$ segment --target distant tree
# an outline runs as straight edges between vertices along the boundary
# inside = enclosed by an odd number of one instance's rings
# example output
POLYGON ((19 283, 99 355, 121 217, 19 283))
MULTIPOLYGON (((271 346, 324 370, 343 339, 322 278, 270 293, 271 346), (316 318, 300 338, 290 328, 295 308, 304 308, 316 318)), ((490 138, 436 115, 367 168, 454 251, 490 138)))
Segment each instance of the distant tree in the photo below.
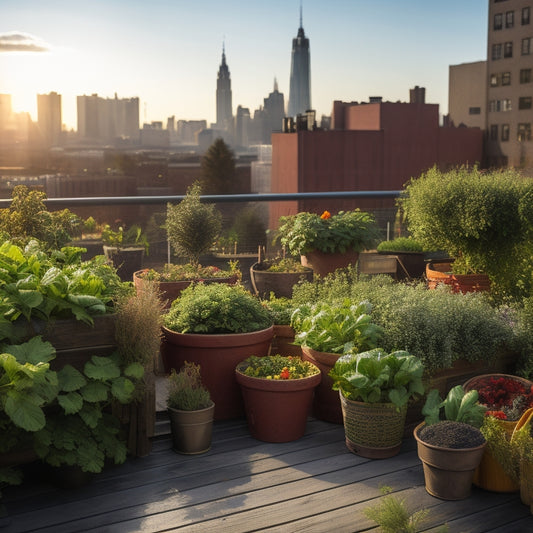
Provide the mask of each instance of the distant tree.
POLYGON ((217 138, 209 148, 201 162, 203 188, 206 194, 228 194, 235 191, 236 167, 234 154, 222 138, 217 138))

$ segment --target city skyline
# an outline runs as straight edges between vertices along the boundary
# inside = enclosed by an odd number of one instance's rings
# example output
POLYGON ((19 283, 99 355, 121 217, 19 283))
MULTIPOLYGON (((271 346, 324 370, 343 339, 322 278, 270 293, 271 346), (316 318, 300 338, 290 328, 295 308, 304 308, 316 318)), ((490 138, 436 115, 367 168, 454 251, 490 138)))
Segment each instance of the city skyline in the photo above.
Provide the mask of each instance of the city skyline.
MULTIPOLYGON (((11 94, 15 112, 28 111, 36 121, 37 95, 55 91, 62 95, 63 121, 69 129, 77 129, 76 96, 95 94, 103 97, 140 98, 140 122, 163 121, 173 115, 179 120, 205 119, 212 124, 216 117, 216 78, 223 46, 232 79, 233 113, 239 105, 255 110, 272 90, 275 78, 287 102, 289 94, 289 79, 292 39, 297 35, 300 19, 300 0, 276 0, 266 3, 229 0, 223 3, 206 0, 194 4, 156 0, 146 5, 143 1, 97 0, 89 5, 76 1, 51 0, 45 4, 35 0, 8 0, 3 2, 0 26, 0 94, 11 94)), ((330 114, 333 100, 368 101, 369 96, 382 96, 384 100, 407 101, 409 89, 416 85, 426 87, 426 102, 439 104, 441 113, 446 113, 448 105, 448 65, 486 59, 487 0, 472 0, 465 5, 459 0, 435 4, 420 0, 377 0, 371 3, 355 0, 334 0, 327 2, 303 1, 303 28, 310 41, 311 61, 311 100, 318 117, 330 114)))

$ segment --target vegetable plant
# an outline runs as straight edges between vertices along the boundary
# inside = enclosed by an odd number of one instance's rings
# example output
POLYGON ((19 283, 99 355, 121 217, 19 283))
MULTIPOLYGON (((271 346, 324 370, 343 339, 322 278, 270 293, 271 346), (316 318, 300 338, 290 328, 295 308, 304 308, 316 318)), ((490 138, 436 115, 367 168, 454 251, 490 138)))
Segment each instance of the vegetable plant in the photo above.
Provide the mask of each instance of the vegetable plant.
POLYGON ((356 351, 362 351, 375 348, 383 329, 373 322, 370 315, 371 309, 370 303, 366 301, 354 305, 348 298, 337 304, 325 302, 312 305, 302 305, 295 310, 291 318, 291 324, 296 332, 294 344, 303 345, 318 351, 341 354, 351 350, 356 351))
POLYGON ((444 400, 442 400, 437 389, 432 389, 428 394, 422 413, 425 417, 425 421, 427 425, 434 424, 442 420, 461 422, 480 428, 484 419, 486 408, 478 403, 478 394, 477 390, 471 390, 466 393, 461 385, 457 385, 450 390, 444 400))
POLYGON ((339 390, 347 399, 371 403, 393 403, 398 409, 407 404, 408 400, 424 393, 422 378, 424 368, 419 358, 405 351, 398 351, 387 353, 380 348, 376 348, 372 350, 360 353, 349 353, 339 358, 328 375, 333 379, 333 390, 339 390))

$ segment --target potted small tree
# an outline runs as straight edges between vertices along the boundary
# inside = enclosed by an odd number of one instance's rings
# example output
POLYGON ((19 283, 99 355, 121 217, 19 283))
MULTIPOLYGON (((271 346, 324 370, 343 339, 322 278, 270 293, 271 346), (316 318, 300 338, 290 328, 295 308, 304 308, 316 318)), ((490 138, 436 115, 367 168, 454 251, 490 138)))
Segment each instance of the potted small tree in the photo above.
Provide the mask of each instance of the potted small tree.
POLYGON ((198 454, 207 452, 211 448, 212 432, 215 406, 208 390, 202 383, 200 366, 194 363, 185 362, 182 368, 177 373, 173 368, 168 379, 169 384, 167 402, 174 452, 185 454, 198 454))
POLYGON ((354 453, 369 458, 388 458, 399 453, 402 441, 408 401, 424 393, 422 378, 424 368, 419 358, 404 351, 386 353, 380 347, 363 353, 348 353, 338 359, 330 373, 333 383, 333 389, 338 391, 341 400, 347 448, 354 453))
POLYGON ((181 368, 185 360, 201 364, 204 383, 209 390, 215 405, 215 420, 238 417, 244 413, 241 395, 235 379, 234 371, 236 364, 251 355, 263 356, 267 355, 273 334, 272 320, 269 313, 256 298, 240 285, 214 284, 195 283, 183 291, 180 297, 173 302, 169 311, 164 318, 163 332, 165 341, 163 348, 163 359, 166 370, 181 368))
POLYGON ((441 400, 438 390, 434 389, 429 393, 422 411, 425 416, 425 421, 418 425, 414 431, 419 457, 423 464, 426 487, 428 493, 441 499, 456 500, 467 498, 470 494, 474 472, 481 460, 487 442, 479 429, 484 419, 485 408, 478 403, 478 393, 474 389, 465 393, 463 386, 459 385, 450 390, 446 398, 441 400))
POLYGON ((249 429, 254 438, 268 442, 287 442, 299 439, 304 435, 307 418, 314 391, 321 379, 320 371, 316 366, 297 357, 277 355, 261 357, 251 356, 236 366, 236 377, 243 395, 249 429))
POLYGON ((326 210, 320 215, 315 213, 303 212, 293 215, 280 217, 280 225, 278 231, 280 241, 287 249, 291 255, 301 256, 302 264, 311 267, 316 274, 323 276, 334 271, 338 268, 343 268, 356 262, 360 251, 374 247, 381 237, 381 232, 374 218, 371 214, 356 209, 351 211, 341 211, 333 215, 326 210))
POLYGON ((339 424, 343 423, 343 419, 339 395, 331 389, 333 382, 329 374, 337 360, 340 356, 348 351, 358 352, 375 348, 382 331, 380 327, 373 323, 370 315, 371 305, 366 300, 355 305, 349 298, 337 303, 324 302, 312 305, 301 305, 292 313, 291 324, 296 333, 294 343, 301 346, 303 358, 315 364, 320 368, 322 375, 322 380, 315 393, 313 404, 313 413, 319 419, 339 424))

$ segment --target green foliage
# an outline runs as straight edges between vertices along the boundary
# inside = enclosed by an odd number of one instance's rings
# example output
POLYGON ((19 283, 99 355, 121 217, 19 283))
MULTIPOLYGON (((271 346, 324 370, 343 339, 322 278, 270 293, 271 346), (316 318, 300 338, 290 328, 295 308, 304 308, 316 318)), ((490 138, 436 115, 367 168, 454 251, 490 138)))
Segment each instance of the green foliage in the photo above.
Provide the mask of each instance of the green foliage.
POLYGON ((168 313, 164 318, 164 325, 170 330, 182 333, 220 334, 229 333, 245 333, 265 329, 271 326, 272 322, 268 311, 262 306, 261 302, 240 285, 231 285, 219 283, 207 284, 200 283, 191 285, 181 293, 180 297, 173 302, 168 313))
POLYGON ((522 304, 517 309, 513 318, 516 322, 517 342, 517 350, 520 354, 519 370, 517 373, 523 377, 529 379, 533 378, 533 296, 523 300, 522 304))
POLYGON ((62 248, 60 252, 45 253, 36 241, 31 241, 24 249, 5 241, 0 247, 0 337, 12 337, 14 333, 12 323, 20 319, 30 320, 35 319, 48 320, 53 317, 62 318, 74 317, 92 325, 92 315, 106 313, 112 305, 112 296, 120 285, 120 281, 110 269, 97 259, 82 264, 80 260, 80 248, 62 248))
POLYGON ((424 248, 422 244, 418 241, 411 237, 399 237, 388 241, 383 241, 377 245, 377 252, 423 252, 424 248))
POLYGON ((136 225, 133 225, 126 229, 122 226, 119 226, 117 230, 113 230, 110 225, 106 224, 103 229, 102 234, 102 240, 105 245, 122 249, 132 247, 142 247, 148 254, 149 245, 148 241, 140 226, 136 225))
POLYGON ((381 328, 373 322, 370 316, 371 306, 366 300, 354 305, 351 300, 346 298, 340 302, 331 304, 327 302, 312 305, 306 304, 302 305, 295 310, 291 318, 291 324, 295 330, 296 334, 294 343, 298 345, 304 345, 318 351, 341 354, 351 350, 356 351, 362 351, 376 347, 382 332, 381 328))
POLYGON ((371 214, 356 209, 351 211, 342 211, 328 218, 329 213, 320 215, 314 213, 302 212, 295 215, 284 216, 280 217, 280 226, 278 230, 278 237, 281 243, 288 248, 291 255, 304 255, 310 251, 317 250, 328 253, 345 252, 349 250, 361 251, 372 247, 381 239, 381 232, 371 214))
POLYGON ((444 250, 456 259, 453 270, 457 273, 487 273, 493 283, 493 291, 501 297, 507 296, 520 297, 531 293, 533 265, 533 217, 533 180, 522 176, 512 169, 491 172, 462 168, 443 173, 434 168, 421 176, 409 182, 399 202, 406 213, 409 230, 415 238, 431 249, 444 250))
POLYGON ((296 307, 294 303, 291 299, 283 297, 276 297, 274 293, 271 293, 268 300, 262 300, 262 304, 269 312, 273 323, 277 325, 290 325, 292 315, 296 307))
POLYGON ((238 371, 248 376, 259 378, 275 380, 300 379, 318 374, 320 371, 316 365, 297 357, 278 355, 270 355, 262 357, 252 356, 241 362, 237 367, 238 371))
POLYGON ((246 207, 239 210, 235 217, 232 226, 229 231, 230 235, 234 235, 235 240, 238 244, 238 251, 242 253, 247 252, 257 253, 258 246, 262 246, 266 245, 266 228, 256 208, 252 207, 246 207))
POLYGON ((306 282, 294 287, 293 299, 298 305, 308 301, 333 302, 349 296, 352 301, 367 300, 372 303, 372 321, 384 329, 380 344, 387 351, 406 350, 420 357, 428 373, 450 367, 456 359, 491 361, 503 351, 516 349, 515 320, 507 308, 500 309, 493 306, 488 296, 480 293, 454 294, 446 289, 428 291, 423 283, 408 284, 398 283, 386 276, 359 277, 354 269, 310 283, 306 282))
POLYGON ((301 264, 301 262, 291 257, 287 257, 283 258, 277 258, 272 261, 265 261, 266 271, 269 272, 302 273, 308 271, 308 268, 301 264))
POLYGON ((169 408, 188 411, 203 409, 209 407, 212 403, 208 389, 202 383, 200 366, 194 363, 185 362, 179 373, 172 369, 168 380, 169 388, 167 402, 169 408))
POLYGON ((152 281, 161 281, 165 282, 170 281, 185 281, 189 280, 196 281, 211 278, 227 278, 235 276, 240 272, 237 265, 229 263, 229 269, 223 270, 214 266, 203 266, 199 264, 194 264, 190 263, 184 264, 172 264, 166 263, 162 270, 149 269, 139 275, 144 279, 152 281))
POLYGON ((457 385, 450 390, 446 398, 442 400, 437 389, 431 390, 428 395, 424 406, 422 410, 427 426, 443 420, 462 422, 480 428, 483 422, 486 409, 484 406, 478 403, 478 394, 477 390, 471 390, 466 393, 461 385, 457 385))
POLYGON ((192 263, 197 265, 201 254, 206 252, 213 245, 221 231, 221 215, 212 204, 205 204, 200 202, 201 187, 197 184, 193 184, 187 191, 185 198, 177 205, 167 204, 167 217, 166 224, 168 239, 176 254, 182 254, 192 263))
POLYGON ((333 390, 340 390, 345 397, 352 400, 373 403, 385 403, 390 402, 400 408, 407 404, 408 400, 424 393, 422 378, 424 368, 419 358, 404 351, 398 351, 387 354, 380 347, 366 352, 345 354, 338 359, 329 375, 333 380, 333 390))
MULTIPOLYGON (((420 530, 420 525, 426 520, 429 513, 429 509, 422 509, 411 514, 407 508, 405 500, 392 495, 388 495, 380 500, 377 504, 365 508, 363 512, 367 518, 377 523, 383 533, 415 533, 420 530)), ((447 529, 442 529, 441 532, 447 531, 447 529)))
POLYGON ((201 170, 202 180, 207 194, 227 194, 235 192, 235 173, 236 166, 234 154, 221 137, 215 140, 201 160, 201 170))
POLYGON ((46 195, 43 191, 31 190, 23 185, 15 186, 12 192, 12 201, 10 207, 0 210, 0 232, 5 234, 13 242, 23 246, 33 239, 40 240, 47 249, 58 249, 67 244, 81 223, 79 217, 67 209, 60 211, 49 212, 45 204, 46 195))

